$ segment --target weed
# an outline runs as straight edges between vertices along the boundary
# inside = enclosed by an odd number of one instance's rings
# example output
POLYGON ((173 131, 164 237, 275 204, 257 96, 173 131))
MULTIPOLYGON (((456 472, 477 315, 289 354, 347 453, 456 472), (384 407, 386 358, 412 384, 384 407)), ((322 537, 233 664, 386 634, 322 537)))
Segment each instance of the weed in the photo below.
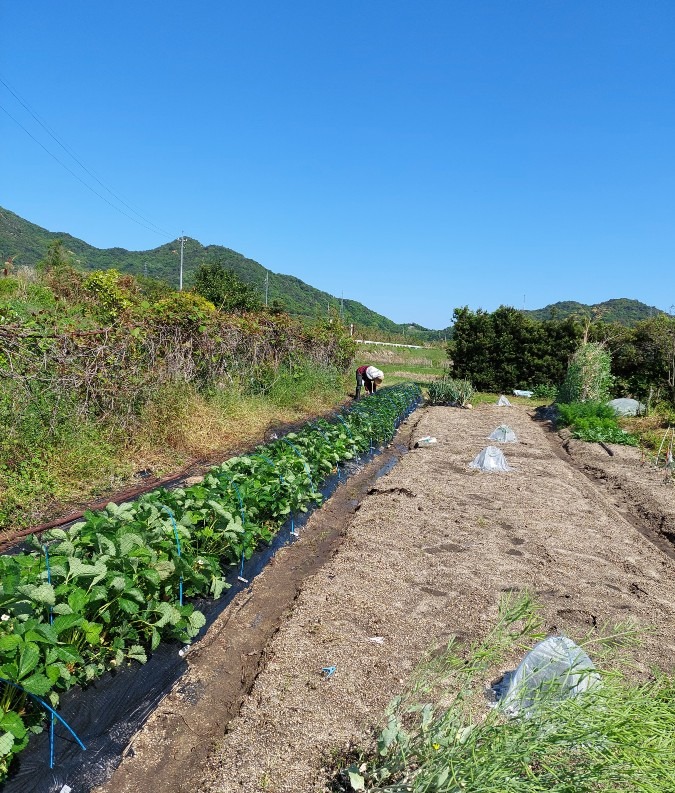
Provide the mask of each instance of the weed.
MULTIPOLYGON (((408 791, 448 793, 470 789, 487 793, 537 793, 556 789, 584 793, 594 791, 646 791, 668 793, 675 788, 675 771, 671 762, 675 751, 675 679, 661 675, 641 685, 630 684, 619 671, 603 672, 601 684, 576 697, 542 696, 528 717, 507 718, 499 708, 488 710, 483 693, 487 675, 541 638, 541 625, 536 606, 527 594, 501 601, 497 625, 482 642, 476 642, 464 651, 452 641, 445 652, 421 668, 410 692, 392 702, 385 715, 386 724, 373 747, 334 775, 332 791, 370 790, 385 793, 408 791), (439 702, 435 705, 424 699, 431 694, 439 702)), ((579 641, 597 658, 607 661, 636 643, 636 632, 630 626, 620 626, 605 636, 588 636, 579 641)))

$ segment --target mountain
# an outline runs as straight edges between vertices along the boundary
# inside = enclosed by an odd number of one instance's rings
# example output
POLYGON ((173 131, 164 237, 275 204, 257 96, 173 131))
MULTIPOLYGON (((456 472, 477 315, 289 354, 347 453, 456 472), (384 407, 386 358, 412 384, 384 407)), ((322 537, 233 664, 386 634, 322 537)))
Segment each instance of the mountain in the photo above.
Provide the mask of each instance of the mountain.
POLYGON ((606 323, 616 323, 626 326, 630 326, 663 312, 659 309, 636 300, 625 298, 618 298, 590 305, 572 301, 561 301, 536 310, 524 310, 523 313, 537 320, 564 319, 570 316, 594 318, 606 323))
MULTIPOLYGON (((443 331, 432 331, 416 324, 398 324, 355 300, 338 298, 314 287, 293 276, 268 272, 261 264, 231 249, 217 245, 204 246, 197 240, 186 238, 184 246, 184 283, 189 286, 194 272, 202 262, 218 259, 245 281, 260 290, 262 296, 268 276, 268 301, 279 300, 291 315, 304 319, 313 319, 327 314, 329 306, 341 311, 346 323, 354 323, 357 334, 375 331, 387 334, 404 335, 414 341, 436 340, 443 337, 443 331)), ((180 241, 176 240, 151 250, 143 251, 131 251, 121 248, 99 249, 67 233, 49 231, 26 220, 0 206, 0 253, 3 262, 12 256, 15 264, 33 266, 44 257, 49 244, 58 239, 73 256, 77 266, 83 270, 114 269, 137 276, 145 275, 163 280, 177 288, 179 279, 180 241)))

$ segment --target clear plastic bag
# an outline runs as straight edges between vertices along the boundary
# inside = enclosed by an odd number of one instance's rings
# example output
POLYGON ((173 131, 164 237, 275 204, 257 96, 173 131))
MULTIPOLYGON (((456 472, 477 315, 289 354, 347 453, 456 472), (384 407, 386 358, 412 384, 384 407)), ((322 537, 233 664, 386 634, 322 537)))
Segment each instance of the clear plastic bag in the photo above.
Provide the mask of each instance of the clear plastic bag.
POLYGON ((502 395, 501 394, 496 404, 499 406, 512 406, 510 402, 506 396, 502 395))
POLYGON ((508 464, 500 448, 493 446, 488 446, 479 453, 470 464, 469 467, 488 472, 497 471, 511 471, 512 469, 508 464))
POLYGON ((515 432, 507 425, 501 425, 493 431, 488 437, 489 440, 501 443, 514 443, 518 442, 515 432))
POLYGON ((515 671, 507 672, 500 680, 493 684, 491 690, 495 698, 494 705, 510 716, 532 713, 542 701, 559 701, 579 694, 599 684, 600 677, 588 655, 575 642, 564 636, 551 636, 536 645, 525 657, 515 671))

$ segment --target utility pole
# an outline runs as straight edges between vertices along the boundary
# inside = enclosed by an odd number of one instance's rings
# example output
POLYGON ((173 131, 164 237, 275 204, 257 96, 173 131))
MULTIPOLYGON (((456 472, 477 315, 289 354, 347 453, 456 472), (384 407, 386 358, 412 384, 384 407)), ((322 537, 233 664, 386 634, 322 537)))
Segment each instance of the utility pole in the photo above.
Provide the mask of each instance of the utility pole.
POLYGON ((340 317, 341 319, 343 318, 344 310, 344 302, 343 291, 341 295, 340 313, 340 317))
POLYGON ((182 291, 183 287, 183 273, 184 251, 184 243, 185 239, 183 235, 183 230, 181 233, 181 243, 180 260, 179 283, 179 291, 182 291))
POLYGON ((265 305, 267 308, 268 304, 268 300, 269 278, 269 271, 266 271, 265 282, 265 305))

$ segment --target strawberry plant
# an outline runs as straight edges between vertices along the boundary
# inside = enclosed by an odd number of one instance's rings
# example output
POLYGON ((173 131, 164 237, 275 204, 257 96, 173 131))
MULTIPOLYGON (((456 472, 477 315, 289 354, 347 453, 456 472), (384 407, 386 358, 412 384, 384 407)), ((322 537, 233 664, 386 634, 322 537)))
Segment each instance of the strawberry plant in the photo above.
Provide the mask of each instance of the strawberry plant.
POLYGON ((248 454, 235 457, 212 469, 200 483, 172 490, 158 489, 132 503, 110 504, 102 511, 85 513, 83 520, 65 529, 59 527, 31 540, 32 552, 0 557, 0 782, 6 773, 13 755, 25 747, 30 732, 40 731, 44 712, 35 704, 38 697, 56 708, 61 692, 99 677, 106 671, 133 661, 143 662, 162 640, 189 642, 205 624, 205 617, 183 598, 220 597, 229 585, 225 578, 231 567, 250 557, 260 542, 268 542, 290 516, 322 501, 320 486, 343 463, 392 438, 399 420, 416 406, 421 394, 415 385, 402 385, 384 389, 337 417, 335 423, 322 419, 248 454))

